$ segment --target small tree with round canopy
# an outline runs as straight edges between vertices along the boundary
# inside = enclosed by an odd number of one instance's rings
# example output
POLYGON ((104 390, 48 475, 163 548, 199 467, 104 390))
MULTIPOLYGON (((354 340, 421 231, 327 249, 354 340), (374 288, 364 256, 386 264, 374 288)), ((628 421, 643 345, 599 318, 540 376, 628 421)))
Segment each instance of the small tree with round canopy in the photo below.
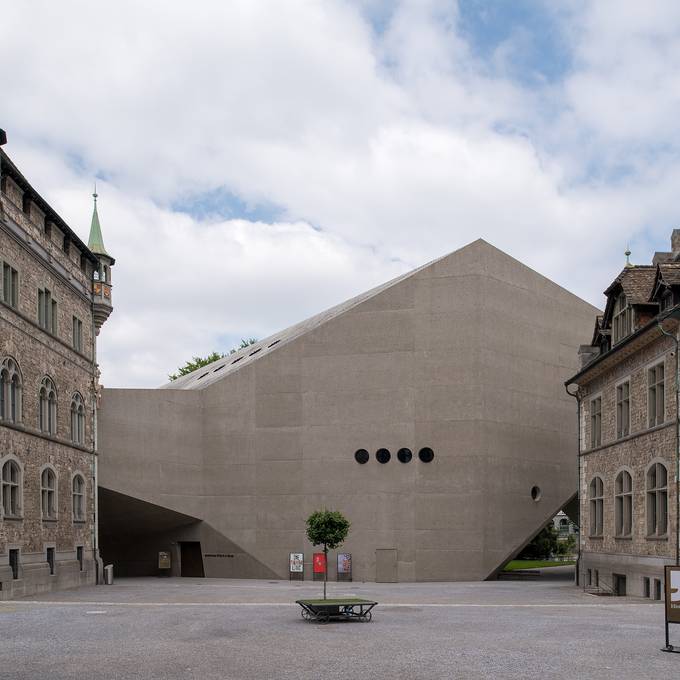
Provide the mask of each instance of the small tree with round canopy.
POLYGON ((316 511, 309 516, 307 520, 307 537, 313 546, 322 545, 324 554, 324 600, 326 599, 327 573, 327 555, 329 549, 335 549, 341 545, 347 537, 351 524, 340 512, 324 509, 316 511))

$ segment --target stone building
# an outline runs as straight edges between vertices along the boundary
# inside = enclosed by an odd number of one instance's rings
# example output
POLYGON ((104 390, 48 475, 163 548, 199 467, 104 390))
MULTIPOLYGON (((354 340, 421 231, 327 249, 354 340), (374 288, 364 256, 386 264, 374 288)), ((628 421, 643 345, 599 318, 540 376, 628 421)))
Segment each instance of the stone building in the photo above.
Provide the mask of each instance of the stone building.
POLYGON ((605 313, 597 318, 591 344, 581 347, 582 369, 567 381, 567 388, 578 397, 580 429, 580 500, 581 516, 579 577, 584 586, 613 592, 661 599, 664 564, 676 563, 678 546, 676 459, 678 447, 676 428, 676 345, 680 298, 680 230, 674 230, 671 239, 672 252, 656 252, 651 265, 627 265, 607 289, 605 313))
POLYGON ((104 250, 95 201, 89 246, 65 223, 28 182, 8 156, 0 149, 0 432, 0 599, 95 582, 97 572, 96 489, 97 469, 95 435, 97 377, 96 334, 111 311, 110 268, 115 262, 104 250))
MULTIPOLYGON (((353 525, 342 551, 352 553, 353 578, 379 581, 479 580, 491 577, 577 495, 576 427, 572 402, 561 383, 577 369, 577 345, 598 310, 481 239, 463 248, 158 389, 103 389, 100 416, 101 467, 100 478, 102 556, 121 574, 156 574, 159 551, 171 553, 173 574, 233 577, 288 578, 289 552, 303 553, 307 579, 314 549, 305 539, 305 518, 322 505, 345 513, 353 525)), ((330 577, 335 578, 335 560, 330 560, 330 577)))

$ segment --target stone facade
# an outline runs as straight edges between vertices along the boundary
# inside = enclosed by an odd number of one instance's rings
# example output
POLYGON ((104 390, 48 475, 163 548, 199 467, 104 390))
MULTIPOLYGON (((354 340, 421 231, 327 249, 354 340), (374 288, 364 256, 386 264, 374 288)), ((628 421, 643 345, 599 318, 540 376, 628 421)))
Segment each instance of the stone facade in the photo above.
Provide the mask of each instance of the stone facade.
POLYGON ((9 384, 9 371, 4 382, 4 407, 0 414, 0 475, 2 479, 0 510, 0 599, 95 582, 97 554, 96 513, 96 462, 95 431, 97 375, 96 366, 96 331, 93 313, 92 281, 100 269, 100 261, 34 190, 2 151, 2 190, 0 194, 0 266, 6 275, 0 277, 0 362, 12 362, 19 381, 13 386, 9 384), (43 498, 41 491, 42 472, 48 467, 54 475, 54 496, 43 498), (49 290, 49 316, 54 312, 55 322, 40 319, 39 290, 49 290), (55 404, 50 405, 46 390, 41 417, 41 386, 47 377, 53 386, 55 404), (15 474, 18 487, 12 492, 11 475, 15 474))
MULTIPOLYGON (((674 285, 658 286, 659 272, 652 280, 645 271, 642 276, 647 295, 629 296, 633 319, 627 333, 615 342, 612 334, 611 323, 616 298, 625 294, 625 286, 610 286, 604 317, 598 318, 593 343, 585 352, 589 358, 582 370, 567 383, 572 392, 576 386, 580 407, 580 551, 579 580, 583 586, 623 594, 660 598, 664 564, 674 563, 677 543, 677 519, 675 507, 676 432, 675 385, 676 361, 674 339, 661 334, 658 323, 669 333, 678 334, 672 303, 660 312, 659 296, 670 289, 675 297, 674 285), (660 462, 667 472, 665 526, 658 531, 649 531, 652 511, 648 506, 648 495, 652 491, 650 469, 660 462), (617 523, 617 513, 622 518, 625 511, 618 500, 617 478, 621 472, 630 474, 632 483, 630 532, 617 523), (650 369, 663 365, 663 408, 654 422, 650 422, 650 369), (621 427, 626 418, 617 403, 617 387, 627 382, 629 386, 629 428, 621 427), (592 485, 596 476, 602 480, 602 531, 598 530, 594 497, 598 495, 592 485), (593 417, 600 399, 601 434, 599 442, 593 432, 597 427, 593 417)), ((626 267, 617 281, 638 277, 635 267, 626 267)))

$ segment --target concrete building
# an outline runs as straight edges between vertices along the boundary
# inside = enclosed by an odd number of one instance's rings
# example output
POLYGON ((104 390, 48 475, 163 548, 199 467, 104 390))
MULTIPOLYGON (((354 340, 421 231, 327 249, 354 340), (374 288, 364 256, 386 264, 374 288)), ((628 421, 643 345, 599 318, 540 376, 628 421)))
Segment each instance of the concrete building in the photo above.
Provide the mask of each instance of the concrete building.
POLYGON ((605 292, 607 301, 604 315, 596 317, 592 343, 581 347, 582 369, 567 381, 568 389, 578 397, 580 415, 581 581, 585 586, 613 592, 661 599, 664 564, 675 563, 678 546, 676 463, 677 448, 676 419, 676 374, 678 323, 680 296, 680 230, 674 230, 671 239, 672 252, 655 254, 652 265, 627 265, 605 292))
POLYGON ((0 415, 0 600, 95 581, 97 556, 96 503, 95 392, 97 388, 96 334, 111 310, 110 266, 115 262, 104 250, 95 202, 89 248, 32 187, 11 160, 0 150, 0 415))
POLYGON ((314 549, 305 541, 305 517, 322 506, 342 511, 353 524, 343 552, 353 553, 353 578, 384 581, 468 580, 489 578, 577 495, 576 420, 562 381, 577 369, 576 348, 598 310, 480 239, 455 252, 158 389, 103 389, 101 412, 101 538, 104 561, 114 563, 118 574, 156 574, 159 550, 171 553, 173 574, 233 577, 288 578, 289 552, 303 552, 307 579, 314 549))

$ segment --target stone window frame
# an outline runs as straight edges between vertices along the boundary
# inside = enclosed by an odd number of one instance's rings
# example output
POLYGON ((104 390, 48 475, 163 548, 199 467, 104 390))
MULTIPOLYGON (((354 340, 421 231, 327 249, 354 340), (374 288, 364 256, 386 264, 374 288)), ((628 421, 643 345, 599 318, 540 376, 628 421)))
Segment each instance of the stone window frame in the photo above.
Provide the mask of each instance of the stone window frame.
POLYGON ((6 304, 13 309, 18 310, 19 306, 19 292, 21 284, 21 278, 20 269, 11 261, 3 257, 0 261, 0 299, 6 304), (10 269, 11 288, 10 295, 10 301, 6 300, 5 271, 6 267, 10 269))
POLYGON ((85 441, 86 420, 85 417, 85 402, 81 393, 77 391, 72 396, 70 410, 70 431, 71 441, 76 444, 83 445, 85 441))
POLYGON ((58 521, 58 475, 56 469, 51 463, 47 463, 40 468, 40 474, 39 478, 40 486, 40 503, 41 517, 42 521, 58 521), (49 481, 49 474, 45 473, 51 473, 53 478, 53 486, 51 487, 46 485, 46 481, 49 481))
POLYGON ((589 400, 589 411, 590 433, 590 448, 593 449, 602 445, 602 391, 592 394, 589 400), (594 412, 594 404, 599 400, 599 411, 594 412))
POLYGON ((38 429, 45 434, 56 435, 58 430, 57 426, 58 420, 58 395, 55 382, 49 375, 44 375, 40 382, 40 386, 38 392, 38 429))
POLYGON ((631 415, 632 411, 631 398, 631 374, 617 381, 614 386, 616 409, 616 438, 621 439, 631 434, 631 415), (624 388, 627 384, 627 394, 624 394, 624 388), (624 404, 627 404, 627 408, 624 408, 624 404))
POLYGON ((666 358, 665 355, 647 364, 644 369, 645 371, 647 390, 647 424, 650 429, 667 421, 666 416, 666 395, 665 395, 667 371, 666 370, 666 358), (663 378, 659 381, 657 369, 663 366, 663 378), (653 371, 655 372, 653 385, 649 383, 653 371), (652 393, 654 393, 654 411, 652 414, 652 393), (661 386, 661 405, 659 405, 659 386, 661 386))
POLYGON ((0 516, 4 519, 12 519, 19 520, 23 519, 23 493, 24 467, 21 460, 13 454, 8 454, 0 459, 0 516), (5 472, 5 464, 13 463, 18 469, 18 480, 16 484, 17 489, 16 500, 16 513, 5 513, 5 495, 6 491, 5 472))
POLYGON ((603 538, 604 530, 604 480, 602 474, 596 473, 591 479, 588 485, 589 523, 589 537, 594 538, 603 538), (600 484, 599 489, 597 483, 598 479, 600 484))
POLYGON ((72 345, 75 350, 79 352, 83 352, 83 323, 81 319, 76 315, 72 315, 72 345))
POLYGON ((3 359, 0 365, 0 421, 16 423, 21 423, 23 418, 23 378, 20 366, 14 357, 10 355, 6 355, 3 359), (14 396, 12 400, 12 389, 14 386, 14 396), (12 405, 14 405, 14 414, 12 415, 12 405))
POLYGON ((668 502, 669 484, 669 464, 663 459, 657 457, 651 461, 645 469, 645 501, 646 523, 646 538, 667 540, 669 528, 668 502), (661 466, 664 470, 665 484, 659 486, 658 472, 661 466), (661 513, 665 521, 664 530, 660 532, 659 517, 661 513), (650 488, 651 471, 654 471, 654 486, 650 488))
POLYGON ((86 477, 80 470, 76 470, 71 476, 71 481, 70 485, 71 493, 71 505, 72 521, 75 523, 82 523, 86 521, 86 477), (76 499, 79 495, 80 498, 81 512, 79 513, 76 512, 76 499), (76 491, 76 479, 80 479, 82 486, 79 494, 76 491))
POLYGON ((615 517, 614 534, 616 538, 631 538, 633 531, 633 523, 634 507, 633 503, 634 485, 633 481, 634 475, 632 469, 626 466, 617 469, 614 479, 614 499, 615 517))
POLYGON ((48 333, 58 336, 58 314, 59 308, 57 300, 52 295, 52 291, 46 286, 38 288, 37 309, 37 314, 38 326, 48 333))

